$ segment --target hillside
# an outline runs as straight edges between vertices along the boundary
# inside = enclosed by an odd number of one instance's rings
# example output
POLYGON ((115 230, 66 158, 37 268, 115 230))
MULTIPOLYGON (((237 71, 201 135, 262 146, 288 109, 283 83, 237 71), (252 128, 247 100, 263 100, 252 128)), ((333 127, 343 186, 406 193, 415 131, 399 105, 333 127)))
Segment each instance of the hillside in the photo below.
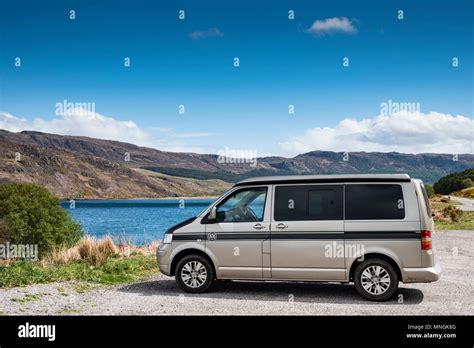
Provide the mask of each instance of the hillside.
MULTIPOLYGON (((217 195, 228 188, 229 184, 219 180, 198 180, 186 178, 171 177, 127 166, 122 163, 91 155, 81 154, 54 146, 39 145, 29 142, 10 142, 0 135, 0 181, 28 182, 44 185, 53 193, 62 198, 85 198, 89 199, 104 198, 155 198, 173 196, 192 196, 217 195), (19 162, 15 160, 15 152, 22 154, 19 162)), ((95 148, 95 144, 89 143, 90 148, 95 148)))
POLYGON ((343 153, 315 151, 299 155, 292 158, 276 157, 259 158, 255 167, 245 164, 219 163, 217 155, 166 152, 121 142, 73 136, 65 136, 28 131, 17 133, 0 130, 0 180, 8 181, 31 182, 45 185, 55 194, 64 198, 120 198, 213 195, 218 194, 230 186, 229 182, 234 182, 250 176, 268 175, 368 173, 381 173, 406 172, 427 182, 434 182, 444 175, 474 167, 474 155, 459 155, 459 161, 453 161, 451 154, 425 154, 375 153, 355 152, 349 154, 349 161, 342 161, 343 153), (21 161, 15 161, 15 152, 21 153, 21 161), (129 156, 129 162, 124 159, 129 156))

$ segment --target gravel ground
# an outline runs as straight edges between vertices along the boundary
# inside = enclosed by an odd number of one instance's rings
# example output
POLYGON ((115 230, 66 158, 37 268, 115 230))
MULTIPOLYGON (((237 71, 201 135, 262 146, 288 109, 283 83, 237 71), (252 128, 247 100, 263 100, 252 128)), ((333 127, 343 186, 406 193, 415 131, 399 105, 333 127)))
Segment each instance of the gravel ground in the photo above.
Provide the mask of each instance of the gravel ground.
POLYGON ((158 274, 145 281, 124 285, 108 287, 73 282, 35 285, 25 287, 0 290, 0 314, 7 315, 184 315, 211 315, 215 314, 228 315, 302 315, 359 315, 363 314, 386 315, 470 315, 474 314, 474 231, 439 231, 434 236, 434 245, 437 258, 443 270, 441 278, 438 282, 427 284, 400 284, 399 292, 404 300, 400 304, 397 298, 385 303, 376 303, 365 301, 358 296, 352 285, 308 283, 253 282, 218 282, 210 293, 192 295, 183 293, 177 288, 174 279, 158 274))

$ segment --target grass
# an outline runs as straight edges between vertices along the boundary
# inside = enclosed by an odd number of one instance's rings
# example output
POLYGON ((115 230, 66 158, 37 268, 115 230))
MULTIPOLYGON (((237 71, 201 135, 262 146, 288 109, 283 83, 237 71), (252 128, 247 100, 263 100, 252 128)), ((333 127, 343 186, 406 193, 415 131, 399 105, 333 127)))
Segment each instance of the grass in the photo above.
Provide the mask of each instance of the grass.
POLYGON ((439 221, 435 221, 435 225, 436 229, 441 230, 474 230, 474 212, 470 211, 463 211, 462 216, 458 219, 460 220, 455 222, 439 221))
MULTIPOLYGON (((149 276, 158 271, 155 257, 151 255, 136 255, 124 258, 112 258, 97 266, 93 266, 88 260, 75 260, 68 264, 44 264, 36 262, 26 261, 19 261, 6 265, 0 265, 0 288, 6 288, 41 283, 45 283, 67 281, 75 280, 101 284, 117 284, 137 281, 149 276)), ((81 288, 80 291, 85 291, 85 288, 81 288)))
POLYGON ((42 262, 48 264, 68 264, 76 260, 84 259, 89 261, 92 265, 96 266, 104 264, 109 258, 117 255, 120 249, 115 245, 110 236, 107 236, 102 239, 98 240, 89 236, 80 240, 74 247, 66 249, 60 248, 55 249, 43 258, 42 262))
POLYGON ((63 315, 80 314, 81 312, 80 310, 76 309, 65 309, 60 313, 63 315))
MULTIPOLYGON (((0 263, 0 288, 23 286, 32 284, 68 281, 79 281, 74 286, 75 292, 82 293, 91 289, 91 283, 102 284, 120 284, 140 280, 158 271, 156 263, 155 251, 158 246, 157 242, 141 247, 125 244, 116 244, 107 236, 99 240, 91 237, 82 238, 77 244, 70 248, 57 248, 46 255, 38 262, 26 261, 11 261, 0 263)), ((64 296, 68 296, 64 288, 58 287, 58 292, 64 296)))
POLYGON ((35 301, 40 299, 43 296, 40 294, 26 294, 22 297, 14 298, 11 299, 12 302, 16 302, 22 304, 35 301))
POLYGON ((88 291, 92 288, 90 284, 88 283, 79 283, 74 285, 74 290, 78 293, 83 293, 88 291))

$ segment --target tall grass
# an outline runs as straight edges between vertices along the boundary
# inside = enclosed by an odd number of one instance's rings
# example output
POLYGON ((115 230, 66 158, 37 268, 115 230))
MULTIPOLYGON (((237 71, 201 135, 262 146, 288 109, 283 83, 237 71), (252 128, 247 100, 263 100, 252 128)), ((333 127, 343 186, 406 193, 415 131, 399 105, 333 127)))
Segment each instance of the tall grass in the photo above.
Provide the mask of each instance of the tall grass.
POLYGON ((46 255, 42 260, 42 264, 69 264, 72 262, 79 260, 84 260, 94 266, 98 266, 102 265, 112 258, 127 257, 133 254, 134 255, 141 254, 146 256, 154 254, 158 245, 157 241, 142 247, 137 247, 131 244, 115 244, 111 237, 107 236, 101 239, 97 239, 88 235, 87 237, 83 238, 72 248, 56 248, 46 255))
POLYGON ((89 236, 81 239, 72 248, 55 248, 41 258, 40 262, 27 261, 5 260, 0 262, 0 288, 7 287, 21 286, 30 284, 74 280, 85 281, 106 284, 116 284, 134 281, 144 278, 158 271, 154 254, 158 245, 158 241, 142 247, 138 247, 131 244, 115 244, 109 235, 99 240, 89 236))

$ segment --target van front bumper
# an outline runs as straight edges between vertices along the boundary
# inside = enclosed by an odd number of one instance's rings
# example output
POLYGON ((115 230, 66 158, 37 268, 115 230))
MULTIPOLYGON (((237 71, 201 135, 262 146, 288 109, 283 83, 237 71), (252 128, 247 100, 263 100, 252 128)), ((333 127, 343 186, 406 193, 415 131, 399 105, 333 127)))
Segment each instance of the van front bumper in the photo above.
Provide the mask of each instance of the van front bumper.
POLYGON ((166 275, 169 276, 171 275, 170 264, 170 253, 171 245, 169 244, 160 244, 156 254, 158 266, 161 273, 166 275))
POLYGON ((404 272, 403 277, 403 283, 416 283, 433 282, 439 280, 441 272, 441 267, 437 263, 434 267, 420 268, 404 268, 403 271, 404 272))

